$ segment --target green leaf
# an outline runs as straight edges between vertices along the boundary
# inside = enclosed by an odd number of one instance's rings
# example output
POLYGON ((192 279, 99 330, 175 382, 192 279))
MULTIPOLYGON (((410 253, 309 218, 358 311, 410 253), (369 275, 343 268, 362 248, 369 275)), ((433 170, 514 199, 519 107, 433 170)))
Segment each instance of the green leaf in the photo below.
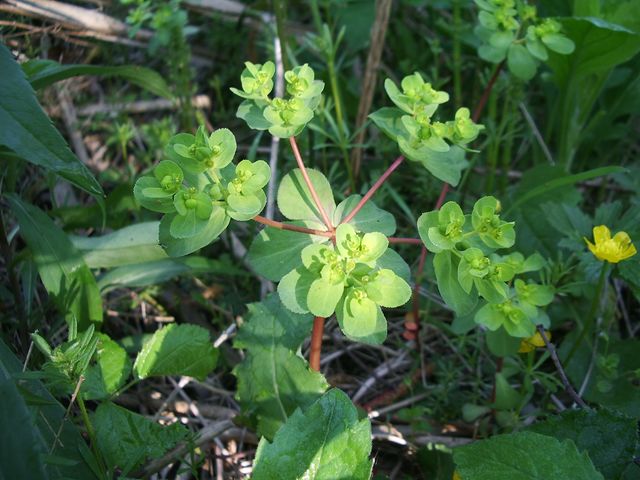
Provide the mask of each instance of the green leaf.
POLYGON ((167 253, 159 246, 159 222, 145 222, 129 226, 101 236, 85 237, 68 235, 74 247, 82 253, 85 262, 89 268, 106 268, 148 262, 167 258, 167 253))
POLYGON ((604 480, 603 476, 597 471, 586 453, 580 453, 571 440, 559 441, 554 438, 530 432, 521 432, 516 434, 500 435, 454 449, 454 460, 460 477, 466 480, 538 480, 561 479, 604 480))
MULTIPOLYGON (((25 475, 6 474, 12 460, 20 458, 19 452, 6 459, 3 454, 11 455, 13 443, 18 443, 21 451, 28 452, 35 450, 44 453, 50 452, 58 429, 61 428, 59 439, 53 451, 54 455, 68 459, 66 464, 46 464, 47 478, 56 479, 95 479, 102 478, 97 469, 96 461, 72 419, 65 414, 65 409, 47 390, 39 380, 23 376, 34 372, 23 372, 23 364, 0 339, 0 384, 11 381, 10 376, 16 377, 22 375, 18 389, 23 400, 37 412, 29 421, 22 421, 14 428, 7 428, 6 423, 2 425, 2 432, 12 432, 12 435, 3 435, 0 450, 0 477, 8 479, 37 478, 39 460, 33 457, 29 458, 29 473, 25 475), (31 443, 33 450, 19 443, 23 431, 30 425, 34 425, 35 442, 31 443), (72 466, 68 465, 69 462, 73 462, 72 466)), ((0 423, 21 419, 20 415, 10 413, 9 409, 14 407, 19 408, 9 392, 5 391, 2 393, 3 403, 3 414, 0 414, 0 423)))
POLYGON ((355 293, 351 290, 338 304, 336 308, 336 316, 341 329, 346 336, 353 341, 370 344, 379 344, 383 343, 387 335, 387 322, 379 306, 373 301, 367 298, 361 299, 356 298, 355 293))
POLYGON ((455 187, 460 181, 462 170, 468 166, 468 162, 464 159, 465 151, 461 148, 455 145, 451 146, 448 151, 444 152, 435 151, 427 147, 414 148, 404 137, 399 137, 398 141, 400 149, 410 160, 418 161, 433 175, 437 178, 455 187))
POLYGON ((199 256, 191 256, 177 259, 170 258, 137 264, 126 265, 112 270, 99 277, 98 286, 103 294, 114 288, 123 287, 144 287, 161 283, 180 275, 206 273, 227 276, 245 276, 249 274, 245 271, 232 265, 225 261, 211 259, 199 256))
POLYGON ((152 376, 175 375, 189 376, 202 380, 215 368, 218 356, 218 350, 213 347, 208 331, 201 327, 195 325, 185 324, 180 325, 171 324, 156 331, 152 337, 145 342, 135 361, 134 370, 137 377, 141 379, 152 376))
POLYGON ((243 119, 251 129, 258 130, 266 130, 271 127, 271 123, 264 118, 263 109, 257 106, 253 101, 245 100, 240 105, 237 110, 236 115, 239 118, 243 119))
POLYGON ((496 330, 487 330, 485 334, 487 345, 491 353, 499 357, 505 357, 515 355, 517 354, 522 340, 521 338, 510 336, 504 328, 499 328, 496 330))
POLYGON ((49 294, 54 297, 69 322, 74 316, 78 323, 80 331, 86 329, 90 322, 102 323, 102 303, 95 278, 85 263, 80 253, 75 249, 67 236, 46 214, 36 207, 24 202, 16 195, 8 195, 8 200, 19 224, 21 235, 31 250, 42 281, 49 294))
POLYGON ((494 408, 498 410, 511 410, 516 408, 520 403, 522 399, 521 395, 510 385, 504 374, 498 372, 495 376, 495 400, 493 404, 494 408))
POLYGON ((394 141, 399 137, 407 134, 406 130, 401 121, 402 116, 407 115, 402 110, 392 107, 384 107, 372 113, 368 116, 386 135, 394 141))
POLYGON ((47 169, 64 178, 79 188, 91 194, 102 204, 104 195, 102 188, 85 165, 71 152, 62 136, 54 127, 38 103, 33 90, 20 67, 13 59, 11 52, 0 42, 0 69, 3 73, 0 77, 0 134, 0 144, 9 148, 23 159, 33 164, 47 169))
POLYGON ((439 291, 445 303, 453 309, 457 315, 464 315, 472 310, 475 306, 477 302, 477 296, 466 293, 458 281, 457 274, 459 260, 448 251, 443 251, 435 254, 433 262, 439 291))
POLYGON ((392 271, 406 282, 410 284, 411 278, 411 273, 410 268, 404 259, 395 251, 390 248, 388 248, 381 257, 377 259, 376 266, 381 269, 388 269, 392 271))
POLYGON ((316 278, 313 274, 309 273, 305 268, 296 268, 283 277, 278 285, 277 289, 280 299, 284 306, 293 312, 298 313, 309 313, 308 298, 309 292, 312 284, 316 278))
POLYGON ((537 69, 536 61, 524 46, 517 44, 513 44, 508 48, 507 61, 509 69, 515 76, 523 80, 529 80, 534 77, 537 69))
MULTIPOLYGON (((282 230, 266 226, 255 238, 249 250, 248 259, 250 264, 258 274, 272 281, 279 281, 287 273, 301 265, 300 254, 305 247, 315 242, 328 242, 326 237, 315 236, 293 231, 282 230)), ((313 222, 284 222, 294 225, 317 229, 322 228, 320 224, 313 222)))
POLYGON ((575 54, 571 56, 556 54, 550 55, 549 64, 556 74, 559 81, 563 84, 571 74, 581 77, 591 74, 603 72, 632 58, 640 49, 640 38, 639 34, 621 26, 596 17, 585 17, 581 18, 559 18, 567 37, 576 43, 575 54))
POLYGON ((572 53, 575 49, 575 45, 573 41, 565 36, 561 34, 550 34, 544 35, 541 39, 544 44, 551 50, 563 55, 567 55, 572 53))
POLYGON ((272 443, 262 438, 257 450, 252 479, 257 480, 284 478, 312 478, 316 480, 333 480, 338 479, 365 480, 370 478, 372 465, 369 455, 371 451, 371 427, 368 419, 359 420, 357 411, 347 396, 337 389, 332 389, 304 411, 297 410, 277 433, 272 443))
POLYGON ((81 392, 86 400, 106 399, 124 385, 131 372, 132 363, 128 356, 127 352, 117 343, 104 334, 98 334, 99 341, 96 353, 97 362, 86 370, 85 377, 85 381, 82 385, 81 392))
POLYGON ((404 305, 411 298, 411 289, 408 283, 389 269, 381 269, 374 274, 369 282, 365 284, 365 289, 369 297, 379 305, 384 307, 393 308, 404 305))
POLYGON ((106 461, 110 467, 122 470, 121 474, 125 475, 149 459, 160 457, 186 437, 189 432, 179 423, 175 423, 169 426, 164 427, 142 416, 109 402, 104 402, 99 405, 93 416, 92 420, 96 433, 98 446, 106 461))
POLYGON ((342 296, 344 289, 344 285, 342 282, 338 283, 332 283, 321 277, 314 280, 309 287, 307 298, 307 305, 310 312, 314 315, 326 318, 332 315, 335 311, 336 306, 342 296))
MULTIPOLYGON (((290 220, 311 220, 323 223, 322 218, 309 191, 308 187, 304 180, 300 169, 294 169, 283 178, 278 189, 277 200, 278 207, 283 215, 290 220)), ((325 211, 330 219, 336 207, 331 187, 325 176, 319 171, 312 169, 307 169, 310 180, 316 192, 325 211)))
POLYGON ((0 380, 0 394, 3 403, 2 414, 0 414, 0 431, 4 432, 1 437, 0 444, 0 478, 7 479, 25 479, 44 480, 49 478, 45 470, 43 459, 45 452, 44 447, 41 443, 35 423, 23 398, 19 393, 13 380, 3 376, 0 380))
POLYGON ((33 59, 25 63, 22 67, 34 89, 41 89, 61 80, 76 76, 91 75, 106 77, 120 77, 152 93, 169 99, 173 98, 171 91, 164 79, 159 73, 148 68, 134 65, 116 66, 83 65, 67 64, 63 65, 51 60, 33 59))
POLYGON ((222 208, 215 208, 207 223, 200 232, 190 238, 179 239, 172 237, 170 233, 170 226, 175 215, 165 215, 160 223, 159 234, 160 243, 170 257, 178 257, 190 254, 208 245, 220 235, 229 225, 230 219, 222 208))
MULTIPOLYGON (((385 210, 378 208, 370 199, 349 222, 358 232, 379 232, 387 236, 392 236, 396 230, 396 224, 394 216, 385 210)), ((342 221, 355 207, 362 198, 360 195, 351 195, 340 203, 336 208, 333 214, 332 219, 334 225, 339 225, 342 221)))
POLYGON ((282 306, 277 295, 272 294, 263 301, 248 305, 248 315, 235 340, 234 347, 245 349, 245 358, 233 371, 238 379, 237 396, 242 408, 243 415, 248 417, 257 423, 257 433, 271 440, 278 430, 297 408, 305 409, 320 397, 328 386, 324 378, 320 373, 310 370, 306 361, 297 353, 303 341, 310 333, 313 321, 313 316, 294 314, 282 306))
POLYGON ((562 440, 571 439, 581 451, 586 451, 597 469, 607 478, 615 479, 620 478, 627 467, 632 461, 638 444, 637 424, 636 420, 614 410, 604 409, 595 410, 587 409, 567 410, 556 416, 552 416, 544 421, 530 426, 528 430, 562 440))
POLYGON ((506 216, 512 211, 521 205, 556 188, 574 184, 583 181, 598 177, 621 172, 627 172, 627 169, 619 166, 610 166, 592 169, 578 174, 564 176, 547 181, 538 186, 528 190, 517 198, 510 206, 504 214, 506 216))

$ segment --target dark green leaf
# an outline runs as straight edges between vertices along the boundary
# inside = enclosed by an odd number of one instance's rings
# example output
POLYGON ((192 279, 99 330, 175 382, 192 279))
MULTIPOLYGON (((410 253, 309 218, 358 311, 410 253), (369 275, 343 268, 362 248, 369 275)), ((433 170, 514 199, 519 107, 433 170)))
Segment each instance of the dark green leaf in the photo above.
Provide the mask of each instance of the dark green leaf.
POLYGON ((164 427, 142 416, 129 411, 110 402, 106 402, 99 405, 92 419, 96 432, 99 448, 109 466, 113 468, 117 467, 122 470, 124 475, 148 459, 159 457, 187 436, 187 430, 181 425, 177 423, 164 427))
POLYGON ((465 480, 542 480, 559 479, 604 480, 603 476, 597 471, 586 453, 580 453, 571 439, 561 442, 554 438, 531 432, 523 432, 515 434, 500 435, 454 449, 454 460, 460 477, 465 480))
POLYGON ((124 228, 101 236, 85 237, 70 235, 69 237, 76 249, 80 250, 87 265, 91 268, 101 268, 142 263, 167 258, 167 253, 159 246, 159 222, 146 222, 133 225, 124 228))
POLYGON ((93 75, 105 77, 117 76, 125 79, 134 84, 155 94, 169 99, 173 97, 170 89, 162 76, 149 68, 134 65, 116 66, 81 65, 67 64, 63 65, 55 61, 38 59, 26 62, 22 67, 34 89, 40 89, 67 78, 84 75, 93 75))
POLYGON ((559 440, 569 439, 575 442, 579 449, 588 453, 594 465, 606 478, 615 479, 620 478, 623 472, 632 461, 638 443, 637 420, 613 410, 603 409, 598 410, 582 409, 580 410, 567 410, 542 422, 532 425, 528 430, 553 437, 559 440))
POLYGON ((301 344, 310 333, 313 321, 313 316, 292 313, 281 305, 277 294, 272 294, 262 302, 249 305, 248 315, 235 340, 234 347, 245 349, 245 359, 233 370, 238 379, 238 397, 244 414, 256 422, 258 433, 271 440, 282 425, 297 408, 306 408, 321 396, 327 388, 327 383, 322 375, 309 369, 308 364, 297 352, 301 344))
POLYGON ((152 337, 146 341, 136 359, 134 366, 134 372, 138 378, 144 378, 152 376, 177 375, 189 376, 202 380, 215 368, 218 356, 218 350, 213 347, 208 331, 199 326, 186 324, 181 325, 171 324, 156 331, 152 337))
POLYGON ((0 43, 0 92, 0 144, 9 148, 19 156, 27 161, 56 173, 78 187, 95 196, 99 202, 103 202, 104 193, 100 185, 90 172, 71 151, 61 135, 53 126, 36 100, 35 94, 19 65, 14 61, 10 52, 4 45, 0 43))
POLYGON ((55 298, 68 319, 75 317, 82 331, 92 322, 102 323, 102 303, 95 278, 85 263, 81 255, 75 248, 65 233, 43 212, 37 208, 24 202, 18 196, 12 195, 7 197, 20 226, 20 232, 31 250, 42 281, 49 294, 55 298))
POLYGON ((359 420, 357 411, 347 396, 339 390, 333 389, 328 392, 305 411, 297 410, 277 433, 272 444, 263 438, 258 446, 252 479, 257 480, 288 478, 312 478, 316 480, 365 480, 370 478, 372 465, 369 455, 371 450, 371 427, 368 419, 359 420))

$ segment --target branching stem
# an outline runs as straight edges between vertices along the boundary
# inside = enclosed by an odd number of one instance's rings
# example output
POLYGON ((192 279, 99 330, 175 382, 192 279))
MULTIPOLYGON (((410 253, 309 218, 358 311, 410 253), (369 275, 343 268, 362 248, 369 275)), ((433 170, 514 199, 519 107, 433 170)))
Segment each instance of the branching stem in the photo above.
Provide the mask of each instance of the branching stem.
POLYGON ((387 179, 400 165, 404 160, 404 156, 399 156, 371 187, 368 192, 364 195, 360 201, 352 211, 343 219, 341 223, 347 223, 355 217, 355 216, 362 208, 366 203, 373 195, 384 183, 387 179))
POLYGON ((310 193, 323 220, 329 231, 333 231, 334 229, 332 224, 325 210, 310 179, 297 145, 295 138, 292 135, 289 139, 297 164, 309 189, 310 193))
POLYGON ((388 237, 388 240, 390 244, 410 244, 421 245, 422 241, 418 238, 393 237, 388 237))
POLYGON ((570 396, 576 404, 583 408, 588 407, 584 400, 580 397, 571 384, 568 379, 556 351, 555 347, 548 338, 542 326, 538 324, 537 329, 541 336, 555 366, 565 390, 570 396))
POLYGON ((262 216, 258 215, 253 218, 253 220, 259 223, 283 230, 293 231, 301 233, 322 236, 330 238, 334 236, 332 232, 314 229, 288 224, 281 222, 269 219, 262 216))

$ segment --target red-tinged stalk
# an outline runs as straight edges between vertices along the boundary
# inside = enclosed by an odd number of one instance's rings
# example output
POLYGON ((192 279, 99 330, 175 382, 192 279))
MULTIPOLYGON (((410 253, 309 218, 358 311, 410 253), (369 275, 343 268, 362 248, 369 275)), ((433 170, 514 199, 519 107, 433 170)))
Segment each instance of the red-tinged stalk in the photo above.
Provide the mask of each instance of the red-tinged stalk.
POLYGON ((315 235, 322 236, 330 238, 334 236, 332 232, 314 229, 288 224, 281 222, 269 219, 263 216, 257 215, 252 219, 257 222, 274 228, 302 233, 315 235))
POLYGON ((333 231, 334 228, 326 212, 310 179, 297 145, 295 138, 292 135, 289 139, 293 153, 304 180, 308 187, 311 195, 322 218, 329 231, 333 231))
POLYGON ((309 359, 310 368, 316 371, 320 371, 320 363, 322 342, 325 318, 321 317, 315 317, 313 325, 311 340, 309 359))

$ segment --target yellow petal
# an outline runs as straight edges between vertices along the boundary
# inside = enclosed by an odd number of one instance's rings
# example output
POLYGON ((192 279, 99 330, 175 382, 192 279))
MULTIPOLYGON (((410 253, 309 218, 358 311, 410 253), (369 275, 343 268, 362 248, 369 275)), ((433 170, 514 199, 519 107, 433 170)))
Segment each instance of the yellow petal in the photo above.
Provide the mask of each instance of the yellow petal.
POLYGON ((532 344, 527 341, 527 339, 523 339, 520 344, 518 351, 518 353, 527 353, 533 351, 535 348, 532 344))
POLYGON ((613 240, 616 244, 617 244, 622 247, 627 247, 627 246, 632 244, 629 236, 626 232, 622 231, 619 232, 614 235, 613 240))
POLYGON ((596 245, 602 243, 611 238, 611 233, 609 228, 605 225, 601 225, 593 228, 593 232, 594 240, 596 245))
POLYGON ((627 247, 621 252, 621 258, 619 259, 623 260, 631 257, 635 255, 637 252, 635 245, 632 244, 627 247))
POLYGON ((456 469, 456 471, 454 471, 453 475, 452 480, 462 480, 461 476, 459 474, 456 469))

